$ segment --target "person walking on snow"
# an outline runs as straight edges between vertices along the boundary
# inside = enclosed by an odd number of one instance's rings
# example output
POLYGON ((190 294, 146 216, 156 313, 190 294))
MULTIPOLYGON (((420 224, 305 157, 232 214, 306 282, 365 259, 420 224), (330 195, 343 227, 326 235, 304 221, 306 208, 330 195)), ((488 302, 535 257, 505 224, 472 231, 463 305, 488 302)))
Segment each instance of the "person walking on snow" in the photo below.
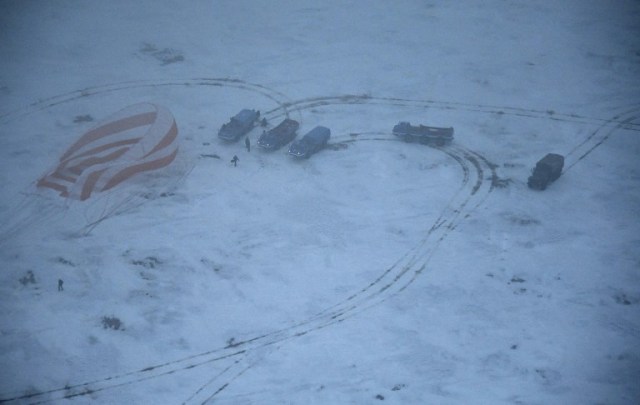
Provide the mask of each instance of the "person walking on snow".
POLYGON ((235 156, 234 154, 234 156, 231 161, 231 164, 232 162, 235 168, 237 165, 237 161, 238 163, 239 159, 236 154, 235 156))
POLYGON ((63 281, 64 280, 60 279, 58 281, 58 291, 63 291, 63 281))
POLYGON ((245 145, 248 152, 250 152, 250 141, 249 137, 246 137, 245 140, 245 145))

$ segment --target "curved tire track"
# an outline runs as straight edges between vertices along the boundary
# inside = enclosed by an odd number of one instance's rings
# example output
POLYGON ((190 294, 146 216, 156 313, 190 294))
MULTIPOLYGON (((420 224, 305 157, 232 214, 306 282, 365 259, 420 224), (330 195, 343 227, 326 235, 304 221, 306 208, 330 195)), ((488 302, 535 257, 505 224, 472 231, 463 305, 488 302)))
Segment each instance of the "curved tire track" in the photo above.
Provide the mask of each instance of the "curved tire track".
MULTIPOLYGON (((485 170, 494 171, 486 160, 479 159, 476 153, 459 146, 437 148, 450 157, 461 170, 461 183, 449 202, 420 241, 399 259, 363 288, 330 307, 306 319, 287 327, 202 353, 134 371, 84 383, 13 398, 5 400, 32 399, 38 404, 60 399, 69 399, 127 386, 200 367, 235 359, 233 365, 227 367, 189 397, 184 403, 204 403, 213 399, 251 366, 242 367, 241 372, 227 377, 235 367, 239 367, 250 352, 274 346, 342 322, 398 294, 411 285, 424 270, 439 245, 461 220, 468 216, 477 208, 493 189, 492 183, 485 176, 485 170)), ((355 138, 351 135, 333 138, 342 143, 367 142, 402 142, 384 133, 360 134, 355 138)))
MULTIPOLYGON (((378 277, 358 291, 330 307, 308 318, 289 327, 261 337, 236 343, 248 352, 283 343, 344 321, 383 302, 405 290, 422 274, 439 246, 461 221, 473 213, 486 199, 494 189, 493 178, 497 177, 494 165, 477 153, 460 146, 438 148, 458 164, 462 172, 461 184, 453 196, 421 240, 392 265, 381 273, 378 277), (491 177, 484 176, 487 171, 491 173, 491 177)), ((368 133, 367 135, 359 134, 356 139, 340 140, 346 136, 338 137, 339 143, 349 143, 367 141, 400 142, 394 138, 381 137, 382 133, 368 133)), ((192 396, 186 403, 205 403, 211 400, 228 386, 231 381, 227 379, 210 395, 203 398, 192 396)), ((204 390, 202 386, 199 393, 204 390)))
POLYGON ((444 110, 466 111, 487 114, 503 115, 575 123, 582 123, 600 125, 604 126, 617 123, 627 124, 629 130, 640 131, 640 124, 624 123, 619 115, 609 119, 596 118, 573 114, 558 113, 552 110, 543 110, 504 106, 498 106, 425 99, 421 100, 387 97, 380 97, 363 94, 361 95, 347 95, 312 97, 284 103, 286 110, 274 115, 275 118, 287 114, 292 110, 307 110, 320 107, 342 105, 355 105, 362 104, 421 108, 426 109, 430 108, 444 110))
POLYGON ((227 78, 190 78, 188 79, 153 80, 139 80, 114 83, 89 87, 39 100, 24 107, 0 115, 0 123, 6 122, 59 105, 87 97, 103 94, 113 93, 135 89, 144 88, 204 86, 233 88, 257 93, 276 103, 277 107, 270 111, 277 111, 288 117, 289 111, 286 105, 291 103, 283 93, 269 88, 265 86, 237 79, 227 78))
MULTIPOLYGON (((451 199, 421 240, 375 279, 355 293, 317 314, 290 326, 205 352, 101 379, 31 394, 2 399, 0 402, 27 400, 42 403, 60 399, 68 399, 129 385, 233 359, 233 364, 217 374, 188 398, 184 403, 205 403, 213 399, 253 365, 242 367, 241 371, 229 377, 225 376, 246 359, 249 352, 276 345, 341 322, 387 300, 408 288, 424 271, 442 241, 466 218, 484 203, 494 188, 497 177, 495 166, 480 154, 458 145, 437 148, 450 157, 460 167, 462 174, 461 183, 451 199)), ((450 109, 496 114, 506 114, 535 118, 585 123, 599 123, 600 127, 581 145, 587 145, 605 128, 614 126, 609 132, 567 169, 573 166, 606 140, 616 130, 625 126, 632 130, 640 130, 638 125, 631 123, 636 118, 619 115, 609 120, 594 119, 575 115, 565 115, 535 110, 422 100, 412 100, 363 96, 351 96, 321 97, 305 99, 294 102, 284 101, 285 97, 262 86, 231 79, 190 79, 179 81, 141 81, 94 87, 40 101, 16 112, 0 116, 0 121, 22 114, 28 114, 83 97, 101 93, 126 90, 131 88, 188 85, 227 86, 257 92, 275 101, 279 105, 264 114, 273 119, 289 115, 292 109, 301 115, 304 110, 325 106, 345 104, 372 104, 450 109)), ((368 133, 342 140, 346 135, 337 138, 340 144, 364 141, 398 141, 385 133, 368 133)))

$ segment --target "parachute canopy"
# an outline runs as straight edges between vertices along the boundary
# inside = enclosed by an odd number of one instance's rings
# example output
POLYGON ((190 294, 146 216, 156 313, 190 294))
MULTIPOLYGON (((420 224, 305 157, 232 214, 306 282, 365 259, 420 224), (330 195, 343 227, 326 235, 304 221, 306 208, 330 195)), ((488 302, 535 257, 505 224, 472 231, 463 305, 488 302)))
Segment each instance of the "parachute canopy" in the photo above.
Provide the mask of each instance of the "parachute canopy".
POLYGON ((62 196, 79 200, 85 200, 95 193, 108 190, 139 173, 158 169, 168 165, 173 161, 178 152, 177 127, 174 117, 167 108, 149 103, 141 103, 124 108, 84 134, 62 155, 56 167, 38 180, 37 187, 49 188, 58 191, 62 196))

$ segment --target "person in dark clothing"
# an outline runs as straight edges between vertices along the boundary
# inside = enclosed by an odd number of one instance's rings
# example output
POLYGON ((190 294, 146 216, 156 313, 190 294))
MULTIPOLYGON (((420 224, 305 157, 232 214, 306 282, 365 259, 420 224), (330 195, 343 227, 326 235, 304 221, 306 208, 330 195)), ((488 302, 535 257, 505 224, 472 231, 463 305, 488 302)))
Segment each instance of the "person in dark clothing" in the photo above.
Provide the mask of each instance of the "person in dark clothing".
POLYGON ((234 156, 231 161, 234 165, 235 168, 237 165, 237 161, 238 163, 239 159, 236 154, 235 156, 234 154, 234 156))
POLYGON ((63 283, 64 283, 62 279, 59 279, 58 282, 58 291, 63 291, 63 283))
POLYGON ((248 152, 250 152, 250 149, 251 145, 249 137, 246 137, 245 140, 245 145, 248 152))

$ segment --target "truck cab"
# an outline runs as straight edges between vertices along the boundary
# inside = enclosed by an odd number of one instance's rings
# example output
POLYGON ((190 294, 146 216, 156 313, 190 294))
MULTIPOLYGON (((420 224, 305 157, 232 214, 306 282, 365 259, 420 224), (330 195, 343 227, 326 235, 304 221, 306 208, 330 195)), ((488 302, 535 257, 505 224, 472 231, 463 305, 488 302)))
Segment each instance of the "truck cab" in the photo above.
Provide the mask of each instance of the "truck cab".
POLYGON ((560 177, 564 164, 564 156, 554 153, 550 153, 538 161, 529 178, 527 183, 529 188, 539 190, 545 190, 548 185, 560 177))

